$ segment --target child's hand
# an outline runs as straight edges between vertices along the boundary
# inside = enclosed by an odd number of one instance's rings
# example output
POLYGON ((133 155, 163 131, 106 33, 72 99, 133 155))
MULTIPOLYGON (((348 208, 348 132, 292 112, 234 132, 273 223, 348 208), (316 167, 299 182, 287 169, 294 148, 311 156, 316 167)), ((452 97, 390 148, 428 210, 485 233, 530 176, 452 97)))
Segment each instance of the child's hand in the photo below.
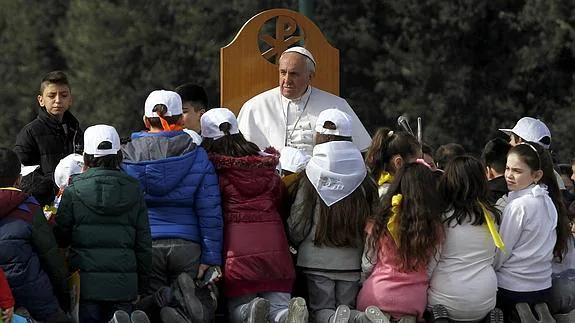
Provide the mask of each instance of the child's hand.
POLYGON ((2 310, 2 318, 4 322, 8 323, 12 321, 13 313, 14 308, 13 307, 6 309, 2 310))

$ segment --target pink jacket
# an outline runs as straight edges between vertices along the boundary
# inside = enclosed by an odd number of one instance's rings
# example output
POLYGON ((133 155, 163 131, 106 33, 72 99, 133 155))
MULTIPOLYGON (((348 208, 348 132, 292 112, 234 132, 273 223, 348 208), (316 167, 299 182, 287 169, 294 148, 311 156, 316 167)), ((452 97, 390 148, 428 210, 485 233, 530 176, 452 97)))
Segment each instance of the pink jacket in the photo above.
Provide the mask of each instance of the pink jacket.
POLYGON ((427 272, 427 268, 423 268, 418 271, 412 272, 399 272, 396 266, 397 252, 395 243, 389 235, 385 235, 382 239, 377 261, 371 274, 363 284, 357 298, 357 309, 363 311, 369 306, 373 305, 390 314, 394 319, 398 319, 403 316, 410 315, 416 316, 420 322, 423 322, 423 314, 425 310, 427 302, 427 291, 429 283, 427 272))

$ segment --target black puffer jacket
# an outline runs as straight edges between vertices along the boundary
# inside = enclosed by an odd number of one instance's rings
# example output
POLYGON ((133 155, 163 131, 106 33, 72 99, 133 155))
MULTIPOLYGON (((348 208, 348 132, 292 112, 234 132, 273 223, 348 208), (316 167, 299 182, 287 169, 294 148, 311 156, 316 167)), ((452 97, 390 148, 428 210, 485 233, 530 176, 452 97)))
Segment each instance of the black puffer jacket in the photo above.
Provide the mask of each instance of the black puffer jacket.
POLYGON ((60 160, 71 153, 77 152, 81 154, 83 151, 83 133, 79 126, 78 120, 67 110, 64 114, 62 122, 59 122, 56 117, 49 114, 45 108, 40 108, 37 118, 28 124, 21 130, 16 139, 14 150, 18 155, 24 165, 40 165, 41 172, 46 175, 52 174, 60 160))

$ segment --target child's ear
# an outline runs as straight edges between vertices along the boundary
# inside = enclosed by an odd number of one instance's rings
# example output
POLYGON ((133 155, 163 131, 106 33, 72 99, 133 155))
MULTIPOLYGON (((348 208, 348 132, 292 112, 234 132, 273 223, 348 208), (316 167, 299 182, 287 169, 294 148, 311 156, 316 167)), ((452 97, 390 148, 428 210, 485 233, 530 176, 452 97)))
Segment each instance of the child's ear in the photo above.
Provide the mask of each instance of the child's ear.
POLYGON ((397 155, 392 158, 392 163, 395 169, 395 170, 399 170, 403 165, 404 163, 403 158, 399 155, 397 155))
POLYGON ((538 182, 542 179, 544 172, 543 174, 543 170, 538 170, 532 173, 534 183, 540 183, 538 182))

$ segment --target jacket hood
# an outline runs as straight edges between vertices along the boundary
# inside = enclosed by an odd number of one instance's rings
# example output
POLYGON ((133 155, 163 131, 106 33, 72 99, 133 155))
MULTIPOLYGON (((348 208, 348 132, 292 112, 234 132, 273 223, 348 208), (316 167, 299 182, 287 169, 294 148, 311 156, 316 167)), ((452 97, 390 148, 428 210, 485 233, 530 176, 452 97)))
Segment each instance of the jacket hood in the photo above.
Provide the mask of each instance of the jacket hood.
POLYGON ((122 151, 124 155, 124 168, 129 174, 137 179, 145 192, 153 196, 163 196, 174 190, 186 177, 195 163, 198 156, 198 152, 204 148, 196 146, 191 137, 182 131, 174 131, 172 132, 150 133, 140 133, 132 135, 132 141, 122 147, 122 151))
POLYGON ((240 192, 246 196, 257 196, 268 190, 276 184, 272 179, 279 176, 276 169, 279 162, 280 153, 272 147, 268 147, 258 156, 254 156, 234 157, 211 153, 209 157, 217 171, 219 177, 224 177, 240 192))
POLYGON ((141 193, 140 188, 136 180, 128 176, 119 170, 113 170, 97 168, 91 168, 85 172, 72 177, 72 185, 68 187, 73 189, 74 193, 81 202, 92 211, 98 214, 118 215, 123 214, 130 209, 138 207, 141 200, 141 193))
POLYGON ((16 208, 20 207, 26 210, 26 206, 21 204, 28 199, 29 199, 29 195, 17 189, 9 188, 0 189, 0 205, 3 205, 0 209, 0 218, 3 218, 12 213, 16 208))

